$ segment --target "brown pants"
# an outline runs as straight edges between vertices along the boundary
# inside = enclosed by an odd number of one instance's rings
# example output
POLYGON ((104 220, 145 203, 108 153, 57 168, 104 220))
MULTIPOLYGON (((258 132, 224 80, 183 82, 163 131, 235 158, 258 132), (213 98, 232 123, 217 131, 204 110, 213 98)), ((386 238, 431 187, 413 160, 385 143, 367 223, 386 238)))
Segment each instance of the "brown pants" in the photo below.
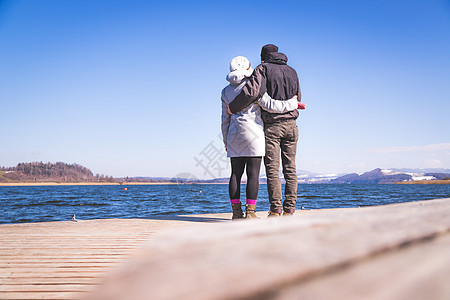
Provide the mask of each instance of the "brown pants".
POLYGON ((269 124, 264 124, 265 139, 266 151, 264 160, 267 178, 267 184, 270 206, 271 211, 279 211, 282 209, 287 212, 294 210, 297 199, 297 188, 298 184, 297 180, 295 159, 297 147, 298 135, 298 128, 295 120, 287 120, 287 121, 269 124), (281 182, 279 178, 280 158, 280 149, 284 177, 286 181, 285 190, 285 200, 282 205, 282 191, 281 182))

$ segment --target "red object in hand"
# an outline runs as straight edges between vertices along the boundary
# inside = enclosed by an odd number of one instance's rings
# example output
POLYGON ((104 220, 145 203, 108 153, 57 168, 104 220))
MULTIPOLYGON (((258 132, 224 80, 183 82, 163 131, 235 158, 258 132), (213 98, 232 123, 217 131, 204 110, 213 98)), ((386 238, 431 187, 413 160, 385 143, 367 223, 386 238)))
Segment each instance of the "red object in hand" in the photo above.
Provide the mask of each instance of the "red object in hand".
POLYGON ((305 108, 306 110, 306 104, 304 103, 298 102, 298 109, 304 110, 305 108))

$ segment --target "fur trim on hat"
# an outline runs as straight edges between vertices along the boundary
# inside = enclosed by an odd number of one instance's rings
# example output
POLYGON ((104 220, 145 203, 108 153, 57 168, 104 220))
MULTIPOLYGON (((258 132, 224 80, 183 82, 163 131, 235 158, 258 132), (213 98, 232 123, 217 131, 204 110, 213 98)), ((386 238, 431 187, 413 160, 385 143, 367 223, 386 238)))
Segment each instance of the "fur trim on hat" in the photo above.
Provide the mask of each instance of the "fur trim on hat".
POLYGON ((236 84, 240 84, 243 80, 251 76, 253 72, 253 69, 251 68, 248 70, 237 70, 229 73, 226 78, 229 82, 236 85, 236 84))

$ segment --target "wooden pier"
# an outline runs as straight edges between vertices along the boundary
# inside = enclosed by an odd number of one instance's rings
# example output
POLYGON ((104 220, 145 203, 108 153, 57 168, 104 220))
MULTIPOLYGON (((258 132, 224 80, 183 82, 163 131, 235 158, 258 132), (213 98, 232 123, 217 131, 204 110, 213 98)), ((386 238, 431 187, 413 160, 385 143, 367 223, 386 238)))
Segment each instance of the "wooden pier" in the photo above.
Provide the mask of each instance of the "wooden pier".
POLYGON ((131 220, 121 219, 4 225, 0 225, 0 299, 381 299, 450 299, 450 198, 373 207, 324 210, 304 210, 291 217, 265 219, 265 213, 259 213, 261 220, 232 222, 228 221, 230 214, 191 216, 149 220, 131 220))
POLYGON ((111 219, 82 221, 52 222, 0 225, 0 299, 80 299, 100 283, 110 271, 117 267, 134 252, 140 248, 161 230, 197 222, 206 223, 224 221, 220 216, 211 215, 211 217, 199 216, 144 220, 140 219, 111 219))

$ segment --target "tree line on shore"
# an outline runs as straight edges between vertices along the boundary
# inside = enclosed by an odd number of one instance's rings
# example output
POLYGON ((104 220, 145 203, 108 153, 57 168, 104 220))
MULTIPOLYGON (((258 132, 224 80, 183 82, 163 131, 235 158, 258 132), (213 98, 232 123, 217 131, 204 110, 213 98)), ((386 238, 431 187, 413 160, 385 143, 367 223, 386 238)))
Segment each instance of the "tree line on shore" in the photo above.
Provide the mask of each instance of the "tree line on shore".
POLYGON ((161 178, 139 177, 133 177, 115 178, 111 176, 100 174, 94 175, 91 170, 78 164, 69 164, 62 162, 51 163, 35 162, 28 163, 20 163, 14 167, 0 167, 0 182, 72 182, 116 182, 120 183, 131 182, 151 182, 162 183, 174 181, 173 179, 161 178))
POLYGON ((23 181, 46 181, 83 182, 92 182, 96 181, 105 182, 115 182, 115 179, 111 176, 100 175, 98 174, 94 175, 91 170, 78 164, 69 164, 61 162, 52 163, 34 162, 28 163, 20 163, 14 167, 0 167, 1 174, 0 175, 0 182, 23 181))

